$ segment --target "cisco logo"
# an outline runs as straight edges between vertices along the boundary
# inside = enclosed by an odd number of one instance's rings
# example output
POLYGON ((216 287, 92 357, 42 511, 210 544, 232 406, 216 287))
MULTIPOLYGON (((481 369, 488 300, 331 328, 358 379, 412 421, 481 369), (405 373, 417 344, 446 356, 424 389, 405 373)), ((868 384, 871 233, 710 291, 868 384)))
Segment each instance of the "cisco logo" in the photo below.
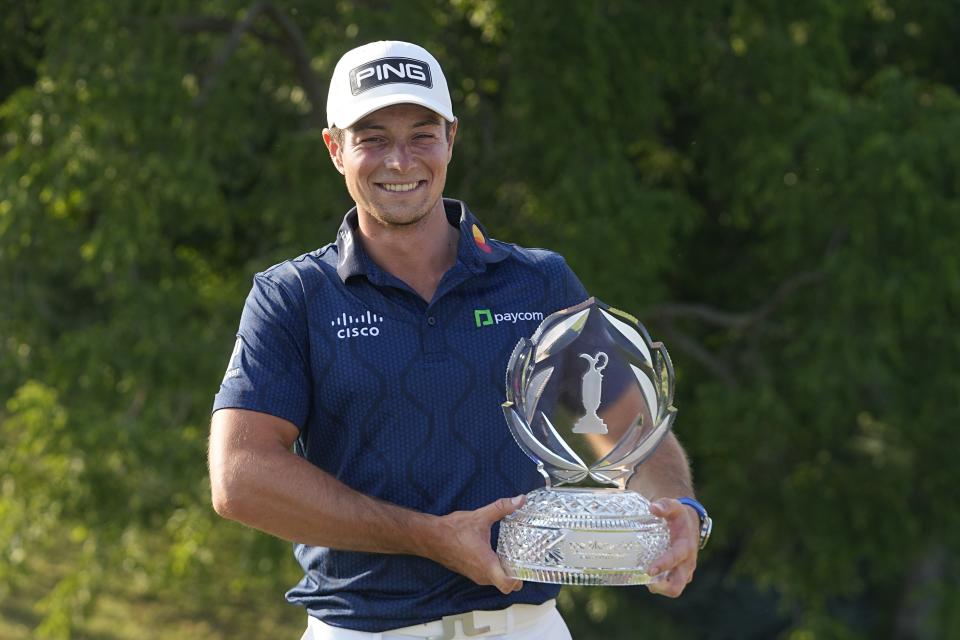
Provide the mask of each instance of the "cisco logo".
POLYGON ((375 314, 368 310, 364 313, 357 316, 343 313, 335 319, 331 321, 331 326, 341 327, 336 330, 336 335, 338 339, 346 339, 360 337, 380 336, 380 329, 377 325, 384 322, 384 318, 375 314))

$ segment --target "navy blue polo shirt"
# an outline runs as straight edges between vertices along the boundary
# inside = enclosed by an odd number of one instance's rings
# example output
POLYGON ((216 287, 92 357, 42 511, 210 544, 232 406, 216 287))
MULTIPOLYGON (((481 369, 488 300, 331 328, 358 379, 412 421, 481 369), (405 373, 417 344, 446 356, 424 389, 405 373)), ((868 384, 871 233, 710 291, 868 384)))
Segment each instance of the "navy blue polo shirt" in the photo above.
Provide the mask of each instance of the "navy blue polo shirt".
MULTIPOLYGON (((359 243, 356 209, 346 215, 335 243, 257 273, 243 311, 237 342, 213 409, 246 408, 285 418, 300 429, 295 452, 358 491, 407 508, 436 515, 479 508, 499 498, 518 495, 544 485, 541 475, 513 440, 502 413, 507 359, 520 337, 530 337, 544 317, 587 298, 583 286, 558 254, 541 249, 527 249, 493 240, 461 201, 443 200, 448 222, 461 230, 456 263, 442 279, 429 304, 403 282, 376 266, 359 243)), ((295 554, 306 575, 287 595, 289 601, 304 605, 312 615, 331 625, 374 632, 412 625, 471 610, 503 608, 515 603, 537 604, 557 595, 558 586, 527 582, 521 591, 504 596, 492 586, 480 586, 430 560, 413 556, 354 552, 295 544, 295 554)))

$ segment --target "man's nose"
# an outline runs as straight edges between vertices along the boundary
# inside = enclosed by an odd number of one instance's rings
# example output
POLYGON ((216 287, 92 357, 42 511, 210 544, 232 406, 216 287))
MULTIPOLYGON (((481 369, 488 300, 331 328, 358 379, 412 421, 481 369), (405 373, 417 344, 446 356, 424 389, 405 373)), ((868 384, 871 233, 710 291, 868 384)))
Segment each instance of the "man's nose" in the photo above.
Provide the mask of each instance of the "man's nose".
POLYGON ((385 161, 387 168, 403 173, 410 169, 413 165, 413 159, 408 146, 404 144, 395 144, 387 155, 385 161))

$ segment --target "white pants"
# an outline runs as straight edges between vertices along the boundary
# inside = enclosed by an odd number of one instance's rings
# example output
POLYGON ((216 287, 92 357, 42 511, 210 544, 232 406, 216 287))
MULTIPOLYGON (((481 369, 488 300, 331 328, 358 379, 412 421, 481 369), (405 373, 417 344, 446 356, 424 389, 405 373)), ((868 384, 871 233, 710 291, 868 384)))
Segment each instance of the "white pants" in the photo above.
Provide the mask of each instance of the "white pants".
POLYGON ((425 624, 376 633, 362 632, 327 625, 318 619, 309 616, 308 626, 300 640, 413 640, 417 638, 425 638, 462 640, 470 638, 480 638, 486 640, 572 640, 570 633, 555 606, 555 601, 551 600, 541 605, 514 605, 501 611, 481 611, 455 616, 425 624), (489 630, 480 632, 485 627, 489 630))

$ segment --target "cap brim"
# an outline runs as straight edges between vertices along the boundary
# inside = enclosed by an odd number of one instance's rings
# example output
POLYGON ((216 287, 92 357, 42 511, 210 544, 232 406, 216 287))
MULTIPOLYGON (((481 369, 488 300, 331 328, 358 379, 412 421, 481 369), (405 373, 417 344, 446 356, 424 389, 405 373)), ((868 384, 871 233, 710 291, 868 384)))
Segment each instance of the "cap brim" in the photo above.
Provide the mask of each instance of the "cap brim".
POLYGON ((364 117, 380 109, 397 104, 414 104, 422 106, 436 113, 449 122, 453 122, 455 118, 452 109, 448 110, 444 107, 426 99, 422 96, 406 93, 391 93, 364 101, 353 110, 337 114, 328 124, 343 129, 348 128, 364 117))

